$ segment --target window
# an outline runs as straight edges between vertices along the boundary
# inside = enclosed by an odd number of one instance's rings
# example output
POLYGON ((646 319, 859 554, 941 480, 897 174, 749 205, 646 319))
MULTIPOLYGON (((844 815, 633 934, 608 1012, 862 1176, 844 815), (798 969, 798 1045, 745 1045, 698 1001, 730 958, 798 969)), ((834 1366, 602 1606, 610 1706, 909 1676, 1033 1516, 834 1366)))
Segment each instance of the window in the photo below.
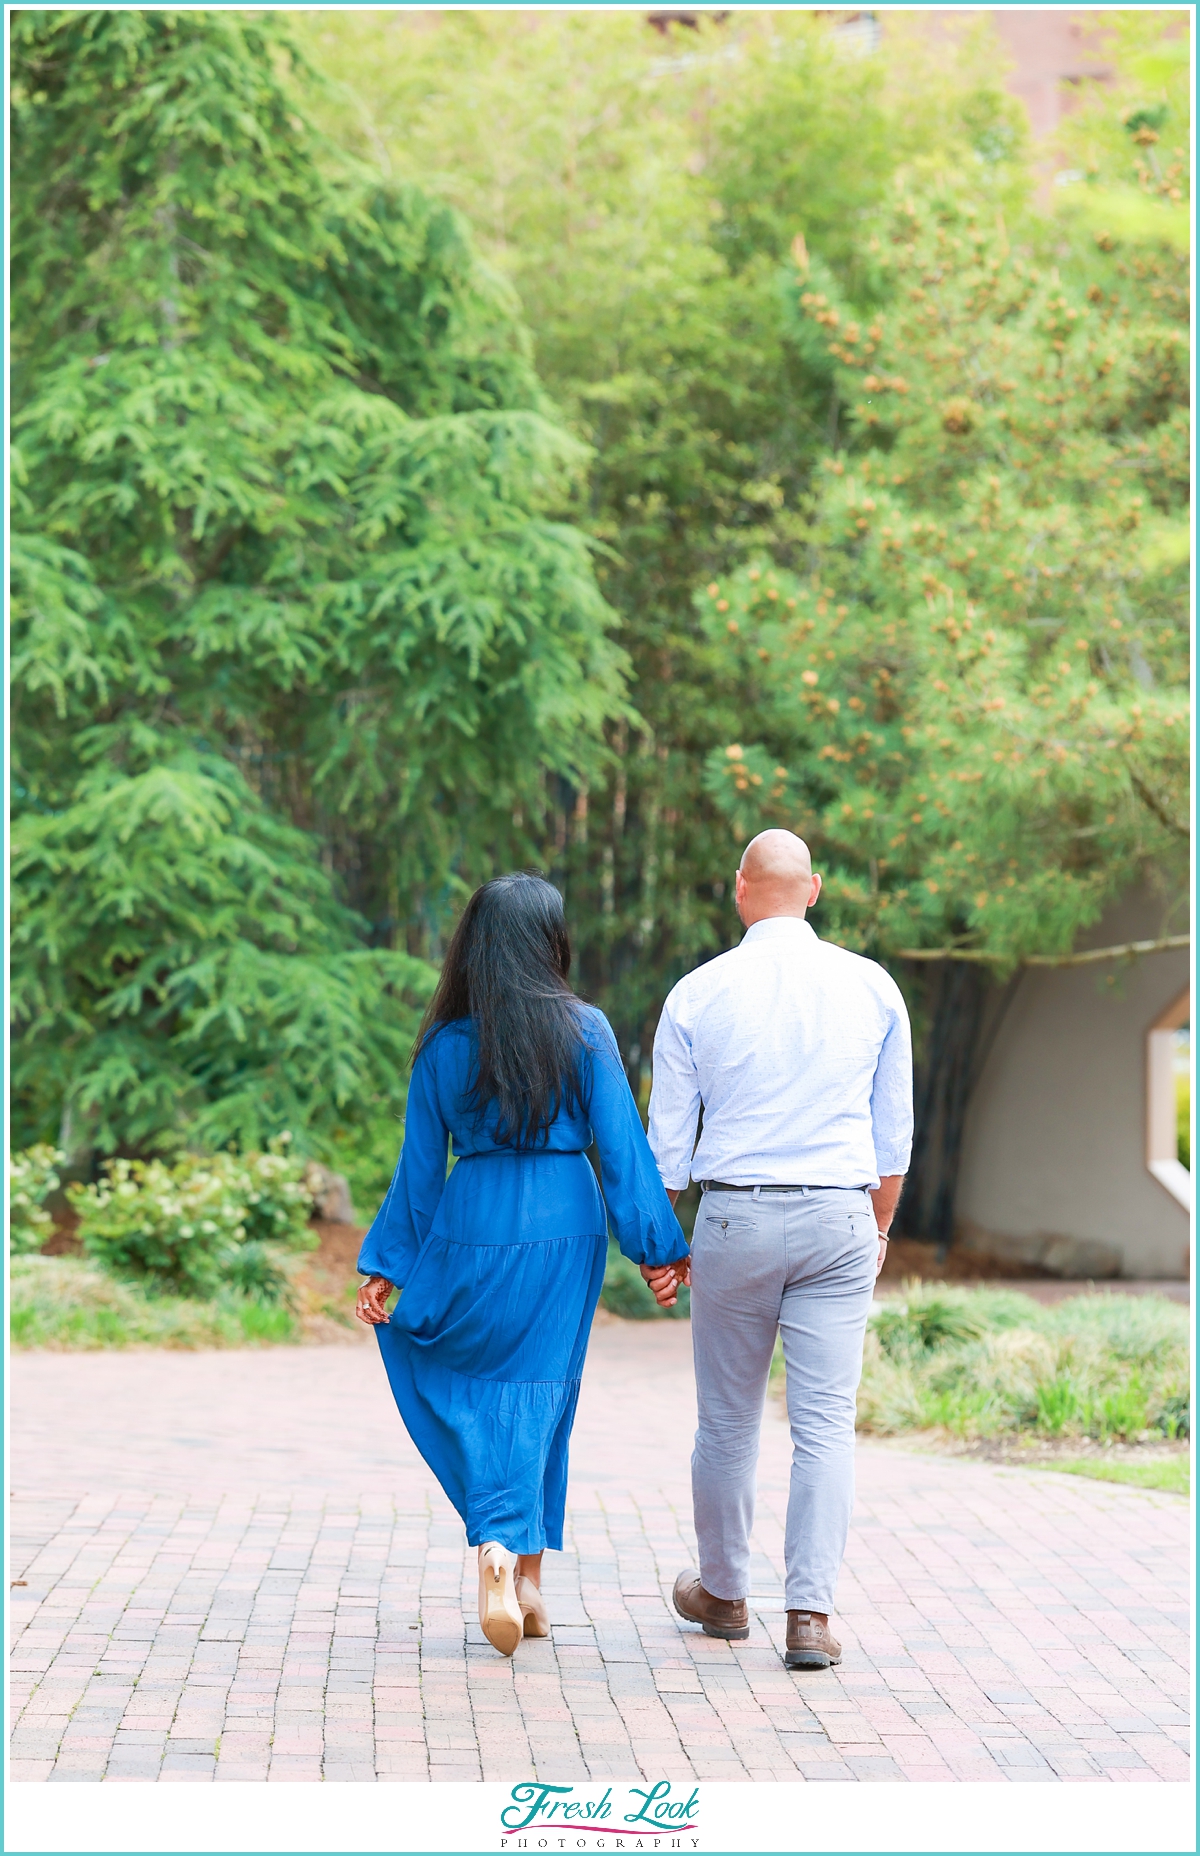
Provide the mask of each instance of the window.
POLYGON ((850 14, 834 27, 834 36, 845 48, 857 55, 869 55, 879 50, 882 37, 882 27, 874 12, 858 12, 850 14))
POLYGON ((1192 1192, 1190 1168, 1190 990, 1185 990, 1158 1018, 1147 1034, 1147 1166, 1155 1178, 1186 1210, 1192 1210, 1192 1192))

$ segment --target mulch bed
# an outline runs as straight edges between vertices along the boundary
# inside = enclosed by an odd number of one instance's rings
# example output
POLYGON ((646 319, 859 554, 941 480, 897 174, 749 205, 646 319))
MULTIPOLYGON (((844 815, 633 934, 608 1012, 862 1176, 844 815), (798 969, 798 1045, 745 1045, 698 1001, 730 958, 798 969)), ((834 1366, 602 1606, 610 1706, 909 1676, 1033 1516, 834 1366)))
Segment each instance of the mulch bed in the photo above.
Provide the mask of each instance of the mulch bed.
POLYGON ((899 1283, 911 1279, 929 1282, 964 1283, 1045 1280, 1060 1280, 1047 1271, 1025 1263, 1006 1262, 952 1245, 941 1262, 937 1261, 937 1247, 933 1244, 898 1236, 889 1243, 887 1256, 880 1280, 886 1283, 899 1283))
POLYGON ((68 1206, 55 1213, 52 1234, 41 1247, 42 1254, 53 1256, 70 1256, 83 1255, 82 1246, 77 1235, 79 1220, 78 1214, 68 1206))
POLYGON ((371 1339, 371 1329, 353 1318, 354 1296, 359 1278, 355 1265, 366 1227, 327 1221, 312 1221, 320 1242, 317 1249, 305 1255, 296 1276, 297 1310, 306 1342, 351 1342, 371 1339))
POLYGON ((880 1437, 868 1432, 860 1432, 859 1436, 873 1443, 885 1443, 895 1447, 919 1450, 1023 1467, 1054 1467, 1056 1462, 1096 1457, 1111 1461, 1140 1462, 1189 1456, 1189 1442, 1164 1439, 1144 1443, 1122 1442, 1102 1443, 1090 1438, 1053 1439, 1042 1437, 995 1438, 964 1441, 936 1432, 922 1431, 896 1437, 880 1437))

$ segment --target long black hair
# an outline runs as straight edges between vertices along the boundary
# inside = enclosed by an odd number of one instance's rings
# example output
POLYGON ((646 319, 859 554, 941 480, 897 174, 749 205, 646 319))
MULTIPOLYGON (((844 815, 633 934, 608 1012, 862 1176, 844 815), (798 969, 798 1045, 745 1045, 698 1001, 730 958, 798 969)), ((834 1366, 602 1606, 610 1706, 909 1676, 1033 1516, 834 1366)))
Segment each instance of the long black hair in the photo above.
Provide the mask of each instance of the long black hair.
POLYGON ((496 1104, 496 1141, 523 1149, 543 1140, 557 1114, 580 1103, 580 1061, 583 1037, 579 1003, 568 982, 572 956, 561 895, 549 882, 534 872, 518 872, 489 881, 474 892, 450 942, 438 986, 418 1035, 417 1050, 445 1023, 471 1018, 478 1038, 478 1069, 469 1104, 478 1113, 496 1104))

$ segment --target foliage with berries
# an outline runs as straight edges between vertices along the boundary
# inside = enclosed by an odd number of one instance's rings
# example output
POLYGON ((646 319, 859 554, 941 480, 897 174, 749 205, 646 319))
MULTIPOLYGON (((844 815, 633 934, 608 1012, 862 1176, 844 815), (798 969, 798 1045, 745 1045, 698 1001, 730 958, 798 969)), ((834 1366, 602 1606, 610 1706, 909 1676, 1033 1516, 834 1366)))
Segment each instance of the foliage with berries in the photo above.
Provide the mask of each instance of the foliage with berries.
POLYGON ((842 409, 846 446, 825 458, 814 500, 805 572, 778 572, 763 558, 699 594, 700 617, 740 687, 751 729, 708 757, 707 788, 742 833, 783 822, 805 833, 827 873, 822 920, 846 944, 883 954, 940 947, 987 957, 1003 970, 1027 955, 1060 955, 1141 869, 1166 878, 1166 901, 1182 890, 1187 839, 1187 327, 1153 296, 1132 315, 1117 273, 1147 249, 1092 245, 1088 287, 1011 246, 1002 224, 956 188, 912 197, 902 189, 872 246, 876 308, 858 314, 818 264, 792 279, 795 338, 812 370, 824 370, 842 409))

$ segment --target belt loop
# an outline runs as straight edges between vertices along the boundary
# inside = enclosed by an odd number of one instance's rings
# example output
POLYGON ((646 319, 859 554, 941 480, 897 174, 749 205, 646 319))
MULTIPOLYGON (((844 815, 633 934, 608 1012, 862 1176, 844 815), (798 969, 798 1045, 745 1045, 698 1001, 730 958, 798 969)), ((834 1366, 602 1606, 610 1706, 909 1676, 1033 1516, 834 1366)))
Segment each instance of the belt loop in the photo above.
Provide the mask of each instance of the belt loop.
POLYGON ((752 1196, 755 1201, 759 1201, 761 1197, 761 1186, 755 1185, 752 1196))

